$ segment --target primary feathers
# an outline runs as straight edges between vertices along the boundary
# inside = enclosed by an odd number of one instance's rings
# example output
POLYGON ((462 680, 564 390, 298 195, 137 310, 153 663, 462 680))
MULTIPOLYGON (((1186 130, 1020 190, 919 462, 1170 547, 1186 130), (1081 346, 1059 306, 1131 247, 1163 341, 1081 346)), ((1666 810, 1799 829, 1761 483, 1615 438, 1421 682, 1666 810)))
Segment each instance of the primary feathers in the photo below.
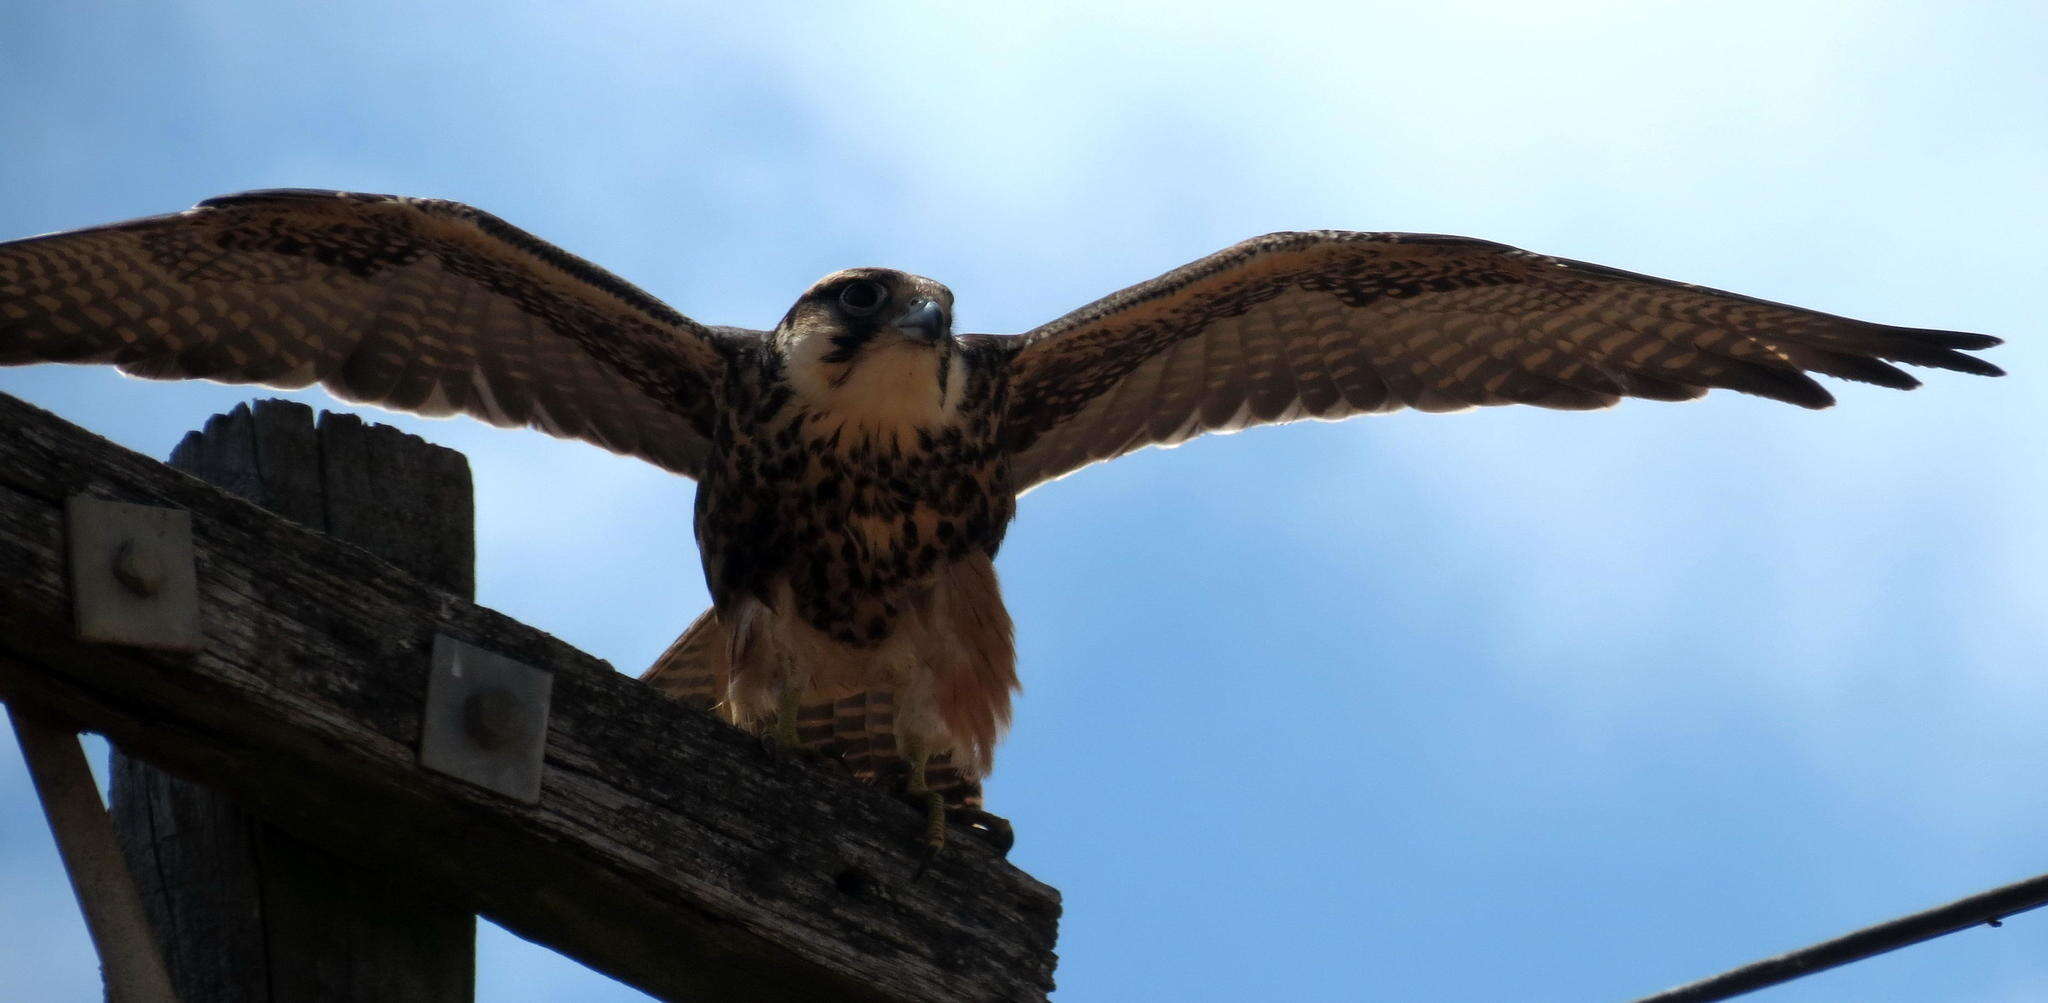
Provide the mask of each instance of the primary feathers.
POLYGON ((648 681, 747 725, 840 753, 864 777, 931 762, 954 800, 971 799, 1005 722, 1016 681, 1010 629, 991 565, 1020 491, 1134 449, 1261 424, 1414 408, 1435 412, 1515 402, 1570 410, 1607 407, 1626 397, 1684 401, 1721 387, 1813 408, 1833 403, 1813 374, 1909 390, 1918 382, 1893 363, 1997 376, 1999 369, 1967 353, 1999 343, 1987 335, 1883 326, 1455 236, 1324 231, 1261 236, 1096 302, 1020 336, 955 335, 950 290, 928 279, 875 267, 835 273, 808 289, 772 331, 705 327, 613 275, 480 211, 454 202, 294 189, 219 197, 182 213, 0 244, 0 363, 110 363, 135 376, 325 387, 341 398, 430 415, 460 414, 590 442, 699 480, 695 521, 714 606, 659 660, 648 681))

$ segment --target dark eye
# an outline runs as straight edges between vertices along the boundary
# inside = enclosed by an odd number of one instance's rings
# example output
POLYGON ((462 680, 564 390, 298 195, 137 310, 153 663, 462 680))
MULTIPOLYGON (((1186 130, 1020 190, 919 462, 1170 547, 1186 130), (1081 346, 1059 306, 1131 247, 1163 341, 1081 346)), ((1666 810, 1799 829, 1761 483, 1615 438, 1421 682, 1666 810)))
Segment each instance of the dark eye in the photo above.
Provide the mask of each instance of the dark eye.
POLYGON ((880 283, 869 280, 856 280, 843 287, 839 294, 838 301, 842 309, 849 315, 860 316, 871 314, 881 308, 888 300, 888 289, 880 283))

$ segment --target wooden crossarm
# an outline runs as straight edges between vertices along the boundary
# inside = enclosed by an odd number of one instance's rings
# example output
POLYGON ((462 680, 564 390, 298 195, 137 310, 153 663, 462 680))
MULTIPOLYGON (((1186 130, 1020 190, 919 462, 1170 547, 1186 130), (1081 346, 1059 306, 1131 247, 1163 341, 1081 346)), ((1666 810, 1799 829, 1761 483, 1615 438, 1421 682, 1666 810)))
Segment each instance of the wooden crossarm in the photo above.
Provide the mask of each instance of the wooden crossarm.
MULTIPOLYGON (((399 860, 487 918, 646 991, 666 998, 732 1000, 1034 1000, 1051 990, 1059 896, 963 833, 915 880, 918 813, 892 797, 830 777, 827 768, 773 759, 755 739, 668 699, 544 633, 422 582, 366 552, 295 524, 0 394, 0 699, 111 738, 132 754, 227 793, 272 824, 361 864, 399 860), (192 512, 204 647, 196 654, 173 654, 75 641, 65 567, 64 499, 79 492, 192 512), (555 674, 539 805, 527 805, 418 766, 417 750, 432 638, 440 631, 555 674)), ((561 569, 566 580, 605 569, 561 569)))

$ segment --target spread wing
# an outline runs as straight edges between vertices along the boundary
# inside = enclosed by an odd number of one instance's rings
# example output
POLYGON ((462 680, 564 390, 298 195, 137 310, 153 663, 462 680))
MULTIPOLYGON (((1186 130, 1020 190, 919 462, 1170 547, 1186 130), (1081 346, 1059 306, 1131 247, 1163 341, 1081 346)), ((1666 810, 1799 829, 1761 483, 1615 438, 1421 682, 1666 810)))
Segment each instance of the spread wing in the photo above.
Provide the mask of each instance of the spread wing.
POLYGON ((752 333, 700 326, 620 278, 476 209, 450 201, 281 189, 215 198, 182 213, 0 244, 0 365, 42 362, 109 363, 132 375, 158 379, 194 378, 295 388, 318 382, 341 398, 431 416, 463 413, 502 426, 524 426, 590 442, 694 477, 708 450, 715 385, 729 352, 752 333))
POLYGON ((1259 237, 1098 301, 1020 337, 997 339, 1013 352, 1005 432, 1018 491, 1146 445, 1171 445, 1200 434, 1305 418, 1332 419, 1409 407, 1436 412, 1515 402, 1562 409, 1602 409, 1625 397, 1686 401, 1719 386, 1818 409, 1834 401, 1808 372, 1910 390, 1918 382, 1886 361, 2000 376, 1999 368, 1962 352, 2000 343, 1984 335, 1883 326, 1461 237, 1324 231, 1259 237))

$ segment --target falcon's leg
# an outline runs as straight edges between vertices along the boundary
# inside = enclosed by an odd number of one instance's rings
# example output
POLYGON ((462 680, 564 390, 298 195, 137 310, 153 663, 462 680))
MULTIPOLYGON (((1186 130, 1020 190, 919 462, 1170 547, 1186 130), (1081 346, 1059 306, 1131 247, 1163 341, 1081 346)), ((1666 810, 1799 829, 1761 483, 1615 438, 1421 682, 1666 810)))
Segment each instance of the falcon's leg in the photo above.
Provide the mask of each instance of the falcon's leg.
POLYGON ((793 750, 798 747, 799 739, 797 725, 801 695, 796 687, 785 684, 778 696, 776 721, 771 730, 770 737, 774 744, 784 750, 793 750))
POLYGON ((927 764, 930 756, 922 741, 915 738, 905 740, 905 756, 911 766, 905 793, 926 811, 926 824, 922 839, 925 850, 918 868, 920 875, 932 858, 943 848, 946 838, 947 812, 944 796, 929 787, 927 780, 927 764))
POLYGON ((793 686, 778 694, 775 720, 761 736, 760 741, 770 755, 785 761, 792 760, 835 767, 841 775, 850 780, 854 779, 852 768, 842 757, 826 749, 802 746, 798 728, 802 694, 793 686))

